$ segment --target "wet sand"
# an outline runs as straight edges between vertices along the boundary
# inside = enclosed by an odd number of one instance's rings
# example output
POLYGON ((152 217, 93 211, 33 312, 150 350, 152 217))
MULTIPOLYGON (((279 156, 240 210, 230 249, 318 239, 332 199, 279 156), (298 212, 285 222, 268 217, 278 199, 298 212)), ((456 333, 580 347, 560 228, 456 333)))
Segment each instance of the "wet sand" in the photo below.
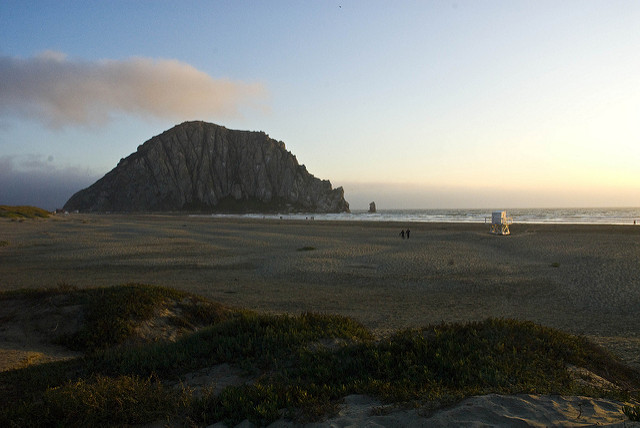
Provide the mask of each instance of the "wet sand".
POLYGON ((488 233, 489 225, 416 223, 412 224, 306 221, 197 217, 181 215, 67 215, 44 220, 12 221, 0 218, 0 240, 8 243, 0 247, 0 289, 53 287, 63 283, 79 287, 106 286, 132 282, 160 285, 191 291, 226 304, 263 311, 298 313, 306 311, 333 313, 354 317, 380 334, 392 330, 441 322, 480 320, 489 317, 506 317, 528 320, 573 333, 587 335, 613 350, 640 369, 640 226, 539 225, 513 224, 511 236, 495 236, 488 233), (411 239, 400 239, 400 229, 411 228, 411 239))

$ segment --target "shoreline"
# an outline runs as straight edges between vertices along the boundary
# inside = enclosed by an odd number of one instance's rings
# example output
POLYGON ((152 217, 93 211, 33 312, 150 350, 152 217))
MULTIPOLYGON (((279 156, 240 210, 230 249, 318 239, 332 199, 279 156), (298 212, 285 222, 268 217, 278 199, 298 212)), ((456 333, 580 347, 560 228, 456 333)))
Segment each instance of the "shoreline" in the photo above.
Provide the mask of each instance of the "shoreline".
MULTIPOLYGON (((285 224, 307 225, 322 224, 336 226, 356 226, 360 225, 368 227, 403 227, 415 225, 419 226, 439 228, 450 226, 471 227, 485 227, 488 231, 491 224, 489 216, 485 222, 479 221, 461 221, 387 220, 337 219, 315 218, 310 214, 305 219, 285 214, 277 217, 268 215, 262 217, 242 214, 198 214, 177 212, 157 213, 152 213, 96 213, 54 214, 48 219, 34 219, 30 221, 70 221, 81 218, 91 218, 136 219, 141 220, 145 219, 157 222, 163 219, 190 219, 194 221, 206 221, 222 223, 232 223, 285 224)), ((510 228, 534 227, 543 229, 548 227, 552 229, 557 228, 581 229, 585 232, 592 228, 628 228, 640 234, 640 222, 634 225, 632 220, 622 223, 543 221, 515 221, 510 224, 510 228)), ((0 221, 13 221, 9 219, 0 219, 0 221)))
MULTIPOLYGON (((397 221, 413 222, 484 223, 490 222, 493 210, 486 208, 480 209, 381 209, 372 213, 367 210, 354 210, 349 213, 327 213, 323 214, 303 213, 244 213, 189 213, 194 216, 208 217, 212 216, 231 217, 250 217, 255 218, 266 217, 274 219, 281 217, 287 219, 307 219, 311 218, 344 221, 370 221, 374 222, 397 221)), ((513 219, 516 223, 525 224, 581 224, 632 225, 640 219, 640 209, 631 207, 614 208, 506 208, 507 216, 513 219)))
MULTIPOLYGON (((312 213, 298 212, 282 213, 272 212, 268 213, 200 212, 196 211, 150 212, 126 213, 121 212, 77 213, 72 215, 117 216, 180 216, 209 219, 255 220, 309 221, 354 222, 390 223, 481 224, 490 224, 492 209, 381 209, 373 213, 363 209, 352 211, 348 213, 312 213)), ((614 207, 588 208, 506 208, 507 215, 515 224, 526 225, 576 225, 633 226, 640 225, 640 207, 614 207)))

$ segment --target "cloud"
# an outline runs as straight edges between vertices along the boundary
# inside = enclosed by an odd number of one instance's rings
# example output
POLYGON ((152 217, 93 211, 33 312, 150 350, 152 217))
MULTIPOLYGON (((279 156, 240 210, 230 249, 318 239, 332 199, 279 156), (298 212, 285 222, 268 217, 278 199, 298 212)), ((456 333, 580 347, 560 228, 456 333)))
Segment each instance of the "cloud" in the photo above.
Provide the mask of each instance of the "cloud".
POLYGON ((100 177, 89 170, 76 167, 60 168, 56 166, 52 156, 36 155, 23 155, 19 156, 0 156, 0 205, 32 205, 51 210, 62 207, 67 200, 76 192, 92 184, 100 177))
POLYGON ((116 113, 121 113, 181 120, 206 119, 212 117, 233 117, 240 115, 240 109, 246 106, 260 108, 267 91, 262 84, 212 78, 207 74, 187 64, 174 60, 157 60, 139 57, 122 60, 81 61, 68 59, 62 52, 46 51, 32 58, 0 57, 0 115, 16 115, 38 120, 53 129, 71 125, 104 125, 116 113))

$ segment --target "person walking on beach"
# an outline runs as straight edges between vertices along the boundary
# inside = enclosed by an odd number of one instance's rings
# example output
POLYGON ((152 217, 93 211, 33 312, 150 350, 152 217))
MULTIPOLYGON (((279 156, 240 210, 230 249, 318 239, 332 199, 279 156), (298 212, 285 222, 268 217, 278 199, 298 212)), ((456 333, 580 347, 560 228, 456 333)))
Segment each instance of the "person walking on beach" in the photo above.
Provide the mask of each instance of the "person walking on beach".
POLYGON ((410 237, 410 231, 408 228, 406 231, 406 238, 409 239, 410 237))
POLYGON ((400 235, 402 238, 403 240, 405 237, 405 232, 404 230, 405 229, 401 230, 400 235))

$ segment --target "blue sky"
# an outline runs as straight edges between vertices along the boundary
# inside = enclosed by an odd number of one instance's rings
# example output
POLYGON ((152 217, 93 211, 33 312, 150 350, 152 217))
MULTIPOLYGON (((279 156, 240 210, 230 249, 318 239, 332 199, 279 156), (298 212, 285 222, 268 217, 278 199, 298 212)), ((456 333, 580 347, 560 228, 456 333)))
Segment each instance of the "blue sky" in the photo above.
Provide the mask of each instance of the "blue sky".
POLYGON ((52 208, 62 206, 71 194, 93 183, 148 139, 185 120, 206 120, 232 129, 261 130, 282 141, 313 174, 343 188, 352 208, 366 208, 373 199, 379 208, 492 208, 608 206, 640 206, 640 2, 630 1, 122 1, 89 2, 4 0, 0 5, 0 204, 29 204, 52 208))

